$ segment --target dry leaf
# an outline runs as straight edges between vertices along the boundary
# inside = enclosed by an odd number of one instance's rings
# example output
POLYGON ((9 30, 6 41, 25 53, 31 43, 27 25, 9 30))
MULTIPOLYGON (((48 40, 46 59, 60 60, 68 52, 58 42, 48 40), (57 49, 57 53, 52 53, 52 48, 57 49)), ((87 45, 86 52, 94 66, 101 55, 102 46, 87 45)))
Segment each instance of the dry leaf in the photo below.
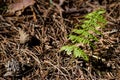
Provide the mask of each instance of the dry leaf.
POLYGON ((6 72, 4 75, 4 77, 8 76, 12 76, 14 74, 11 72, 6 72))
POLYGON ((59 4, 60 6, 63 5, 63 4, 65 0, 59 0, 59 4))
POLYGON ((23 44, 27 41, 28 41, 29 37, 29 34, 25 33, 23 30, 19 29, 19 33, 20 37, 19 40, 20 38, 20 43, 23 44))
POLYGON ((23 10, 27 7, 32 5, 36 2, 33 0, 17 0, 16 2, 9 5, 8 8, 7 13, 10 15, 14 15, 16 11, 23 10))

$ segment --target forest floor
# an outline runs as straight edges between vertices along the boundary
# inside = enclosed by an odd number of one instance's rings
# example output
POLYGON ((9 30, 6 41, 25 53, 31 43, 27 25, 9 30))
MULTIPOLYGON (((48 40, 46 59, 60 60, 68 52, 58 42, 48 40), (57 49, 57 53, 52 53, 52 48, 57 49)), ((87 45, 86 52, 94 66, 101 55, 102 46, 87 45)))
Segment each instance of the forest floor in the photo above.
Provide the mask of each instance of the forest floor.
POLYGON ((0 0, 0 56, 0 80, 120 80, 120 0, 102 0, 104 1, 98 0, 35 0, 37 1, 31 0, 26 0, 24 4, 19 2, 22 0, 16 0, 16 2, 11 0, 4 0, 6 1, 0 0), (86 49, 87 54, 92 54, 92 56, 89 56, 89 61, 87 62, 80 58, 74 58, 73 55, 67 55, 64 51, 60 53, 60 48, 64 45, 68 43, 67 35, 69 35, 71 31, 75 26, 76 24, 80 23, 79 21, 83 20, 84 16, 89 13, 98 9, 102 8, 106 10, 106 12, 104 16, 107 21, 107 25, 102 30, 101 28, 103 36, 99 36, 99 41, 95 43, 96 49, 92 53, 90 49, 86 49), (12 7, 9 6, 12 5, 12 7))

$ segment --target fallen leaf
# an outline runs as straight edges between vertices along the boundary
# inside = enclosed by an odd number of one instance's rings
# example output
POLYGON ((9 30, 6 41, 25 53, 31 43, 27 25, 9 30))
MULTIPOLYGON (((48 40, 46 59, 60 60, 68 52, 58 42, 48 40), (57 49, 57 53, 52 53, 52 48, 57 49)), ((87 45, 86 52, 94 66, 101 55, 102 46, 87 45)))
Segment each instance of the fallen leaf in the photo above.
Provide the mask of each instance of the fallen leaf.
POLYGON ((20 41, 21 44, 24 44, 29 38, 29 34, 28 34, 21 29, 19 28, 20 41))
POLYGON ((65 0, 59 0, 59 4, 60 6, 63 5, 63 4, 65 0))
POLYGON ((13 75, 12 72, 6 72, 4 75, 4 77, 8 76, 12 76, 13 75))
POLYGON ((34 0, 17 0, 16 2, 9 5, 8 8, 7 13, 10 15, 14 15, 16 11, 18 11, 23 10, 29 6, 33 5, 35 2, 34 0))

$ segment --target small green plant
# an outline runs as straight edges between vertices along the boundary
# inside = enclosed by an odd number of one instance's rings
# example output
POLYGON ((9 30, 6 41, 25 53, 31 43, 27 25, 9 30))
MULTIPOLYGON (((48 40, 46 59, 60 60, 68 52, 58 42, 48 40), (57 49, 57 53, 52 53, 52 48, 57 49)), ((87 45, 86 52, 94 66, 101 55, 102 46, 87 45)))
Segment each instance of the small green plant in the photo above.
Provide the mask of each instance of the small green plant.
POLYGON ((95 48, 94 43, 94 42, 98 41, 98 37, 97 39, 96 35, 102 35, 102 34, 99 30, 99 28, 103 27, 104 25, 105 27, 106 21, 102 14, 106 13, 105 12, 105 10, 100 10, 102 9, 98 10, 97 10, 88 14, 85 16, 85 20, 84 20, 82 25, 77 24, 75 27, 78 29, 73 29, 71 33, 68 37, 69 41, 70 39, 72 43, 71 45, 66 45, 62 47, 61 46, 61 51, 63 51, 63 50, 67 52, 68 56, 69 55, 73 53, 74 57, 81 57, 85 60, 88 61, 89 59, 87 55, 84 50, 81 49, 80 46, 85 46, 87 45, 93 49, 95 48))

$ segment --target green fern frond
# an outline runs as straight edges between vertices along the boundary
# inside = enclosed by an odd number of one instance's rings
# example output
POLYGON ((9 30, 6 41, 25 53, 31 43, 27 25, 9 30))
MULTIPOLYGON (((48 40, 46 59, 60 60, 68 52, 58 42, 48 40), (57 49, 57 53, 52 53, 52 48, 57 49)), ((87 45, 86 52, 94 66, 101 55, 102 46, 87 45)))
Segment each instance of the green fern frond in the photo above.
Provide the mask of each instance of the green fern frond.
POLYGON ((74 26, 78 29, 73 29, 71 34, 68 36, 69 40, 73 41, 72 42, 72 45, 63 46, 61 49, 63 52, 63 50, 66 51, 67 54, 69 55, 73 53, 74 56, 77 57, 81 57, 85 60, 87 61, 89 60, 87 54, 80 48, 78 47, 80 46, 75 46, 76 44, 77 43, 85 45, 87 44, 93 49, 95 49, 94 42, 99 40, 98 39, 96 36, 97 35, 101 35, 103 34, 99 31, 99 27, 100 28, 105 26, 107 21, 106 22, 105 18, 101 15, 105 13, 105 10, 99 9, 101 10, 97 10, 93 12, 88 14, 85 16, 85 20, 81 22, 83 22, 83 23, 82 25, 76 24, 76 26, 74 26))
POLYGON ((68 46, 65 46, 61 47, 60 51, 64 51, 63 50, 67 52, 68 55, 70 55, 74 49, 74 46, 66 45, 68 46))
POLYGON ((85 60, 88 61, 89 60, 88 57, 84 51, 77 47, 75 47, 73 53, 74 56, 77 57, 81 57, 85 60))
POLYGON ((84 31, 85 30, 73 29, 72 33, 73 32, 77 34, 82 34, 84 31))

